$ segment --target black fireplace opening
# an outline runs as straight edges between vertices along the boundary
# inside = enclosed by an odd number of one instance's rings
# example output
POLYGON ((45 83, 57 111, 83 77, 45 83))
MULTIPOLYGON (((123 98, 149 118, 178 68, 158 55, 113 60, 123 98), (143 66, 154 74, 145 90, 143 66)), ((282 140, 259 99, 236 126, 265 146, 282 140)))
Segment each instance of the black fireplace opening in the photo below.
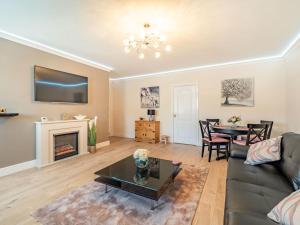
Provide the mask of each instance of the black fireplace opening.
POLYGON ((62 134, 54 135, 54 160, 56 161, 65 158, 73 156, 78 154, 78 132, 74 132, 70 133, 66 133, 62 134))

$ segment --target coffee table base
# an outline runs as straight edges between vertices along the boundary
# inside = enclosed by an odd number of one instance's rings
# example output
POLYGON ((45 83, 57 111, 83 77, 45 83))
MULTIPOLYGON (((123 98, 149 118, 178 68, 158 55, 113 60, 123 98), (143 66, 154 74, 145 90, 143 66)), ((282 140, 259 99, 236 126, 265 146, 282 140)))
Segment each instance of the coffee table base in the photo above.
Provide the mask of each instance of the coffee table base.
MULTIPOLYGON (((151 203, 151 207, 150 208, 151 210, 155 210, 159 205, 159 203, 158 205, 159 199, 157 200, 150 199, 151 203)), ((111 189, 109 191, 108 186, 110 185, 105 184, 105 193, 108 193, 111 189)))

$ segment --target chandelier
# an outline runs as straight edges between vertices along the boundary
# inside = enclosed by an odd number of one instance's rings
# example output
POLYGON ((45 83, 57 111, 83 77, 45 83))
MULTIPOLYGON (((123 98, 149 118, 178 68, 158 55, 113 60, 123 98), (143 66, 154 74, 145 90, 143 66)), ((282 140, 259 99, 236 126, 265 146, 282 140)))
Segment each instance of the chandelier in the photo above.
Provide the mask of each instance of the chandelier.
POLYGON ((162 51, 169 52, 173 49, 172 48, 171 46, 165 44, 166 38, 166 36, 158 33, 157 31, 152 31, 150 28, 150 24, 146 23, 145 25, 144 23, 144 30, 138 35, 130 35, 128 38, 124 40, 124 49, 125 53, 136 52, 141 60, 145 58, 145 52, 149 50, 153 52, 153 56, 156 58, 160 58, 161 54, 162 51))

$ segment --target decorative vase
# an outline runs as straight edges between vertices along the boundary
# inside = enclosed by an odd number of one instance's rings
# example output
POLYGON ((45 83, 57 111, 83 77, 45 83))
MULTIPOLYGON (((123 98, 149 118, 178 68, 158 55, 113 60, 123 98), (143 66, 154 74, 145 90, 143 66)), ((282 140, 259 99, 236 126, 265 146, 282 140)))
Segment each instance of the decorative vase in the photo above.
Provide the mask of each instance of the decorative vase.
POLYGON ((134 152, 133 157, 135 161, 136 166, 139 168, 143 169, 147 167, 149 163, 148 157, 149 151, 145 149, 138 149, 134 152))
POLYGON ((148 164, 149 166, 149 160, 147 159, 149 158, 145 159, 136 158, 135 161, 136 166, 141 169, 147 168, 148 164))
POLYGON ((96 153, 96 146, 88 146, 88 151, 91 153, 96 153))
POLYGON ((150 170, 146 168, 145 169, 137 168, 136 171, 136 173, 134 177, 133 178, 134 182, 140 185, 144 185, 148 183, 148 179, 150 174, 150 170))

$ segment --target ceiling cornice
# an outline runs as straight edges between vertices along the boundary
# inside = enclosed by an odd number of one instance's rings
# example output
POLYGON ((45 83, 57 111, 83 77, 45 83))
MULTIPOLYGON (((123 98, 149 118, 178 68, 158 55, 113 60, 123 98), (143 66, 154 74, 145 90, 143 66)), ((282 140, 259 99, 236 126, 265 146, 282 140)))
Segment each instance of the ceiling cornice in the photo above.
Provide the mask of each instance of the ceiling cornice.
POLYGON ((44 44, 22 37, 0 29, 0 38, 6 39, 20 44, 34 48, 39 50, 59 56, 65 58, 84 64, 92 67, 106 71, 110 72, 115 69, 114 68, 82 57, 63 51, 44 44))
MULTIPOLYGON (((202 65, 185 68, 180 68, 172 70, 162 71, 153 73, 139 74, 124 76, 122 77, 110 78, 111 81, 131 79, 135 79, 152 76, 156 76, 187 71, 191 71, 196 70, 211 68, 238 64, 249 63, 279 59, 280 59, 286 56, 291 48, 299 41, 300 37, 300 33, 298 33, 280 53, 270 56, 259 57, 250 59, 239 60, 233 61, 214 64, 202 65)), ((41 43, 14 34, 0 29, 0 38, 6 39, 27 46, 46 52, 65 58, 99 69, 110 72, 114 70, 114 68, 82 57, 63 51, 41 43)))
POLYGON ((166 75, 172 73, 176 73, 180 72, 197 70, 211 68, 225 66, 240 64, 247 63, 251 63, 281 59, 285 57, 288 53, 291 48, 300 40, 300 33, 298 33, 280 53, 270 56, 260 57, 249 59, 239 60, 221 63, 214 64, 202 65, 192 67, 184 68, 180 68, 172 70, 163 71, 152 73, 123 76, 123 77, 110 78, 111 81, 123 80, 130 79, 137 79, 145 77, 153 76, 166 75))

